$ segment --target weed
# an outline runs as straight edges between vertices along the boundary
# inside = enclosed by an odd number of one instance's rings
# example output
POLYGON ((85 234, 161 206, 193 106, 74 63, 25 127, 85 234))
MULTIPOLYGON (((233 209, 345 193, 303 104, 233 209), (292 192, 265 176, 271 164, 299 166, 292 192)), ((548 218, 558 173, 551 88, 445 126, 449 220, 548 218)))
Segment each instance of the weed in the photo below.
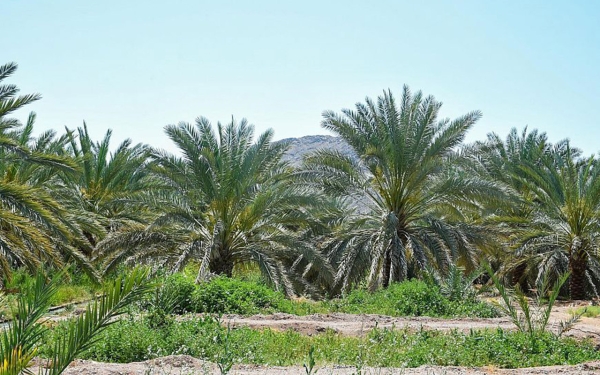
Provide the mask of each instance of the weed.
MULTIPOLYGON (((526 334, 529 338, 530 342, 530 350, 537 352, 539 349, 539 339, 545 334, 550 316, 552 308, 559 294, 561 288, 568 278, 570 273, 566 273, 560 276, 551 288, 549 284, 547 275, 543 278, 540 289, 535 292, 535 302, 532 304, 518 286, 513 290, 505 287, 490 267, 486 265, 487 270, 504 303, 498 304, 500 309, 509 316, 519 331, 526 334)), ((570 319, 559 323, 559 330, 557 335, 560 336, 571 328, 579 319, 582 315, 573 315, 570 319)))
POLYGON ((216 359, 217 364, 221 374, 224 375, 228 374, 232 367, 234 363, 234 354, 231 348, 231 329, 229 323, 225 332, 219 329, 217 336, 217 342, 222 345, 222 349, 219 353, 216 359))
POLYGON ((315 348, 312 344, 309 349, 307 358, 307 362, 304 363, 303 366, 307 375, 317 374, 315 373, 319 370, 316 370, 315 367, 316 363, 314 355, 315 348))
MULTIPOLYGON (((559 338, 549 333, 542 333, 538 338, 538 351, 532 351, 529 336, 521 332, 506 332, 501 330, 475 331, 466 334, 459 331, 445 332, 423 330, 414 332, 408 329, 373 329, 362 338, 343 336, 330 331, 314 336, 305 336, 294 331, 279 332, 268 330, 259 331, 244 327, 228 330, 212 317, 191 317, 183 321, 175 320, 172 324, 157 328, 151 328, 145 319, 121 320, 108 327, 98 338, 95 344, 82 354, 82 358, 108 362, 132 362, 150 359, 157 353, 161 355, 185 354, 215 362, 219 356, 224 368, 230 363, 267 364, 280 366, 308 364, 307 355, 311 346, 315 348, 313 356, 316 366, 323 364, 357 365, 357 358, 362 358, 358 364, 373 367, 417 367, 422 365, 473 366, 493 365, 498 367, 507 368, 579 363, 600 358, 600 353, 588 342, 577 342, 568 338, 559 338)), ((60 339, 66 333, 60 325, 45 336, 45 343, 40 349, 39 356, 50 356, 55 341, 60 339)))

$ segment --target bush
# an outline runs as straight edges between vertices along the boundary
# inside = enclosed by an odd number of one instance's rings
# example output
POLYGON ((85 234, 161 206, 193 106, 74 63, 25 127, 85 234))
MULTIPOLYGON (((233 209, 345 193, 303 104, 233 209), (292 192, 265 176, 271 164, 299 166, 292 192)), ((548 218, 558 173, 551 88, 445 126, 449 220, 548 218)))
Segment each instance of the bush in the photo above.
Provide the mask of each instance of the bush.
POLYGON ((255 314, 262 312, 268 312, 279 311, 279 307, 285 299, 283 295, 265 286, 252 282, 246 282, 234 279, 223 277, 218 277, 209 282, 198 285, 192 296, 192 311, 199 313, 214 313, 255 314))
POLYGON ((359 289, 353 291, 343 299, 339 299, 328 302, 331 309, 342 312, 351 313, 365 313, 382 314, 394 316, 425 316, 438 317, 461 316, 492 317, 498 316, 496 309, 490 305, 472 298, 457 301, 453 301, 442 294, 439 286, 419 280, 411 280, 392 284, 388 288, 372 293, 359 289))
POLYGON ((181 273, 176 273, 166 277, 161 288, 161 292, 169 297, 175 305, 172 313, 181 313, 193 311, 193 302, 192 298, 197 286, 192 278, 181 273))
POLYGON ((473 297, 454 301, 442 294, 440 286, 417 280, 412 280, 392 284, 388 288, 372 293, 362 289, 356 289, 343 298, 317 302, 304 300, 300 301, 287 299, 282 293, 273 290, 267 286, 255 281, 246 281, 224 277, 218 277, 208 282, 195 284, 192 276, 181 273, 176 273, 163 279, 162 286, 156 295, 150 297, 142 304, 142 308, 161 320, 163 316, 175 313, 179 314, 188 312, 199 313, 230 314, 253 315, 251 314, 280 312, 299 315, 334 312, 383 314, 394 316, 427 316, 438 317, 461 316, 490 317, 498 316, 496 309, 487 303, 478 301, 473 297))

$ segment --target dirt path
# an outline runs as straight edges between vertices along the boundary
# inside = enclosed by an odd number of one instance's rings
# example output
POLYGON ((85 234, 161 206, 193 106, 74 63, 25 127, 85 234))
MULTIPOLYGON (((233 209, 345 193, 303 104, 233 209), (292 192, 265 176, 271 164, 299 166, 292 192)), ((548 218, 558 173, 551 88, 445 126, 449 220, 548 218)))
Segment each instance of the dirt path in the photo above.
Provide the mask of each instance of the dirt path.
MULTIPOLYGON (((270 315, 258 315, 247 317, 236 315, 226 315, 222 317, 223 324, 229 324, 233 327, 246 326, 257 329, 292 330, 308 335, 314 335, 330 330, 344 335, 359 336, 377 327, 382 328, 407 328, 416 330, 421 329, 450 331, 455 330, 467 332, 472 329, 490 329, 501 328, 507 330, 516 329, 508 317, 494 318, 460 318, 448 319, 424 317, 393 317, 381 315, 367 314, 358 315, 339 313, 300 316, 278 313, 270 315)), ((589 338, 600 344, 600 318, 590 318, 582 317, 566 335, 580 339, 589 338)), ((566 304, 555 307, 552 312, 549 325, 550 330, 558 331, 560 321, 566 320, 570 317, 569 310, 577 305, 566 304)))
MULTIPOLYGON (((164 375, 171 374, 175 375, 218 374, 219 370, 215 364, 210 363, 187 356, 170 356, 149 361, 124 364, 101 363, 92 361, 74 361, 65 372, 65 375, 85 374, 102 375, 123 375, 127 374, 152 375, 164 375)), ((600 361, 573 366, 555 366, 517 369, 511 370, 499 369, 490 367, 482 368, 472 368, 425 366, 410 369, 390 368, 367 368, 362 370, 363 374, 383 375, 388 374, 419 375, 467 375, 494 374, 503 375, 526 374, 577 374, 588 375, 600 373, 600 361)), ((305 369, 301 367, 270 367, 247 365, 234 366, 230 374, 247 375, 273 375, 286 374, 295 375, 306 374, 305 369)), ((319 368, 316 374, 323 374, 348 375, 356 373, 355 367, 336 366, 319 368)), ((34 373, 38 371, 34 368, 34 373)))

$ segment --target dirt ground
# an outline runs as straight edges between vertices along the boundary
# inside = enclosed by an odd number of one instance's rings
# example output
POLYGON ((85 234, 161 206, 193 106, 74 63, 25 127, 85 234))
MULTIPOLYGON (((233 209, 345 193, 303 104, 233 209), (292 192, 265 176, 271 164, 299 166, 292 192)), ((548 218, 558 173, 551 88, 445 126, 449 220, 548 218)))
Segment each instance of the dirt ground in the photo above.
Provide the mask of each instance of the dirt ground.
MULTIPOLYGON (((124 364, 110 364, 91 361, 74 361, 65 372, 65 375, 87 374, 94 375, 175 375, 220 374, 217 366, 213 364, 187 356, 170 356, 149 361, 124 364)), ((600 361, 573 366, 556 366, 529 368, 511 370, 499 369, 491 367, 481 368, 472 368, 425 366, 407 369, 395 368, 362 368, 362 374, 377 375, 395 374, 410 375, 466 375, 495 374, 502 375, 525 374, 577 374, 588 375, 600 373, 600 361)), ((306 374, 305 368, 299 367, 268 367, 249 365, 237 365, 231 370, 230 374, 245 375, 273 375, 286 374, 295 375, 306 374)), ((335 366, 318 368, 316 374, 321 375, 333 374, 338 375, 348 375, 355 374, 357 370, 353 367, 335 366)), ((33 369, 35 373, 38 369, 33 369)))
MULTIPOLYGON (((293 330, 306 335, 313 335, 322 333, 329 329, 344 335, 360 336, 376 327, 383 328, 399 328, 441 330, 445 331, 456 330, 467 332, 472 329, 501 328, 509 331, 516 328, 508 317, 494 318, 460 318, 450 319, 423 317, 408 317, 404 318, 370 314, 363 314, 359 315, 339 313, 298 316, 279 313, 270 315, 258 315, 247 317, 236 315, 223 315, 222 320, 223 324, 229 324, 233 327, 246 326, 256 329, 293 330)), ((574 337, 578 339, 588 338, 600 345, 600 318, 592 318, 582 317, 565 336, 574 337)), ((554 306, 549 323, 549 328, 556 332, 559 327, 560 322, 570 318, 569 310, 585 305, 585 303, 567 303, 554 306)))

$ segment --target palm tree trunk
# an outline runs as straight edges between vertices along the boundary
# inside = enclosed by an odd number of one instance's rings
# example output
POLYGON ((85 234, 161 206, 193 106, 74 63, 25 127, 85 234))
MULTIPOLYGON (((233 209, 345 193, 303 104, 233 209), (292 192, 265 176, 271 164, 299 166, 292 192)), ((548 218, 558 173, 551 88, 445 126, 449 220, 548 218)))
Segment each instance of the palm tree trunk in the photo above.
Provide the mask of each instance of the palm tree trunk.
POLYGON ((388 248, 385 253, 384 258, 383 268, 382 271, 382 287, 386 289, 389 285, 391 269, 391 250, 388 248))
POLYGON ((586 273, 587 257, 585 253, 575 253, 570 256, 569 263, 569 268, 571 273, 569 282, 570 294, 571 299, 576 300, 582 300, 586 298, 587 294, 585 289, 586 281, 586 273))
POLYGON ((525 293, 529 293, 529 286, 527 282, 527 278, 525 276, 527 268, 527 264, 523 262, 518 265, 513 269, 512 274, 512 285, 514 286, 518 284, 521 290, 525 293))
POLYGON ((218 275, 224 275, 228 277, 232 277, 233 270, 234 264, 232 260, 228 258, 219 258, 210 262, 209 267, 211 272, 218 275))

